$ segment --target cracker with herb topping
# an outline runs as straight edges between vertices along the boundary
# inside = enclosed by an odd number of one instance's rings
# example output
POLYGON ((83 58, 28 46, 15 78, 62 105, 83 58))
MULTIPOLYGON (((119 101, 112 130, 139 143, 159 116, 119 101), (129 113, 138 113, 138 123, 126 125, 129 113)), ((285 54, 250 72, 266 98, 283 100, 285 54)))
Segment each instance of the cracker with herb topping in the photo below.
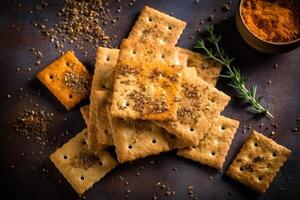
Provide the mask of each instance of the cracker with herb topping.
MULTIPOLYGON (((125 120, 120 118, 113 117, 110 113, 110 107, 111 106, 107 105, 108 115, 114 143, 119 162, 125 162, 149 156, 154 155, 177 148, 183 148, 187 146, 175 136, 170 134, 164 129, 160 128, 151 121, 133 120, 129 119, 125 120)), ((179 54, 179 64, 186 67, 187 55, 183 54, 179 54)))
POLYGON ((185 157, 217 169, 220 170, 222 169, 226 157, 232 141, 239 125, 238 121, 222 116, 214 118, 212 123, 207 133, 204 137, 199 143, 198 146, 192 147, 188 147, 184 149, 177 150, 177 155, 185 157))
POLYGON ((65 107, 69 110, 79 103, 82 99, 86 98, 89 94, 91 78, 91 76, 85 67, 76 57, 72 51, 68 51, 59 58, 37 74, 37 78, 48 88, 65 107))
POLYGON ((197 75, 204 80, 212 85, 214 85, 215 86, 218 79, 220 73, 222 69, 222 66, 213 60, 208 58, 208 57, 199 53, 186 49, 181 48, 180 51, 180 53, 185 54, 188 56, 187 63, 187 67, 195 67, 197 71, 197 75))
POLYGON ((129 34, 128 39, 132 39, 137 40, 142 43, 148 43, 149 41, 152 43, 157 43, 162 45, 166 45, 175 46, 186 25, 186 22, 182 21, 152 8, 148 6, 145 6, 140 14, 131 31, 129 34))
POLYGON ((136 41, 128 40, 123 40, 119 56, 118 63, 116 67, 114 89, 112 101, 111 112, 114 117, 148 120, 175 120, 178 103, 175 100, 180 91, 181 75, 182 68, 180 65, 179 49, 175 47, 162 46, 155 44, 142 44, 136 41))
POLYGON ((67 180, 75 190, 78 194, 82 194, 114 168, 118 164, 113 158, 107 151, 103 150, 97 152, 96 154, 91 152, 88 148, 85 139, 86 129, 85 129, 49 156, 51 160, 67 180))
POLYGON ((262 134, 255 131, 253 131, 230 166, 226 174, 232 178, 250 187, 260 193, 265 193, 271 183, 279 170, 284 163, 288 158, 291 153, 291 151, 285 147, 268 138, 262 134))
MULTIPOLYGON (((152 155, 156 155, 160 153, 168 151, 176 147, 181 143, 177 141, 176 137, 171 136, 163 129, 157 126, 153 123, 149 121, 137 120, 127 120, 120 118, 113 117, 110 113, 108 113, 110 126, 112 130, 112 134, 117 156, 118 161, 121 163, 134 160, 139 158, 143 158, 152 155)), ((106 108, 109 110, 109 106, 106 108)))
POLYGON ((183 79, 181 85, 181 92, 177 100, 179 104, 177 112, 177 120, 173 121, 168 121, 160 122, 156 121, 157 125, 162 127, 172 134, 176 135, 180 139, 181 139, 187 144, 191 146, 197 146, 204 135, 208 130, 213 118, 219 116, 221 112, 229 102, 230 98, 229 96, 220 91, 197 76, 196 68, 187 67, 183 69, 183 79))

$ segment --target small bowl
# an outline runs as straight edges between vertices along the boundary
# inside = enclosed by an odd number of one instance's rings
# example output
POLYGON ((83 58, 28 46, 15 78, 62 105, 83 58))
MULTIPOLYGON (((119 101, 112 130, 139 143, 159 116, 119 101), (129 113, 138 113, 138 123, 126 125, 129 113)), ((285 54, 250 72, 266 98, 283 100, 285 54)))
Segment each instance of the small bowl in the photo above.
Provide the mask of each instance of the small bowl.
MULTIPOLYGON (((265 40, 262 39, 258 37, 253 33, 250 30, 245 23, 241 13, 241 8, 245 0, 240 0, 236 14, 236 24, 239 32, 243 39, 252 47, 257 50, 261 52, 272 54, 286 53, 295 49, 300 46, 300 37, 294 40, 287 42, 278 42, 278 43, 265 40)), ((299 3, 300 1, 296 2, 299 3)))

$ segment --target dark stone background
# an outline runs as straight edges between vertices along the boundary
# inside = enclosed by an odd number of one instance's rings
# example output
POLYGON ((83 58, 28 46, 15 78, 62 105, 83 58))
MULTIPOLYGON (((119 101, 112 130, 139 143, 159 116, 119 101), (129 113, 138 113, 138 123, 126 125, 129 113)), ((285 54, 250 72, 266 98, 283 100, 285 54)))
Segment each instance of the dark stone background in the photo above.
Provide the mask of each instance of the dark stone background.
MULTIPOLYGON (((233 97, 231 102, 223 114, 241 121, 240 127, 234 139, 224 167, 225 171, 250 133, 250 129, 242 134, 243 126, 251 123, 251 128, 262 132, 269 137, 272 130, 277 133, 272 138, 279 143, 291 149, 293 153, 274 180, 266 194, 260 195, 210 168, 189 160, 177 157, 174 152, 165 153, 157 156, 137 160, 131 163, 119 165, 84 195, 88 199, 125 199, 127 189, 131 190, 130 199, 152 199, 154 195, 162 199, 172 199, 165 196, 163 190, 155 186, 156 182, 161 182, 176 192, 174 199, 188 199, 187 187, 193 185, 196 196, 200 199, 296 199, 300 194, 300 165, 299 161, 300 133, 295 133, 290 130, 297 126, 296 118, 300 117, 300 49, 281 55, 267 55, 259 53, 249 47, 240 37, 235 26, 234 15, 237 1, 233 1, 230 12, 222 12, 223 1, 200 0, 198 4, 193 0, 177 0, 153 1, 138 0, 133 6, 129 6, 127 1, 121 1, 111 0, 109 4, 111 11, 111 15, 117 15, 121 17, 115 26, 107 25, 106 30, 109 35, 118 35, 117 39, 113 41, 113 45, 117 46, 130 30, 142 7, 148 5, 171 14, 188 22, 187 26, 177 46, 192 48, 199 36, 197 32, 198 28, 202 29, 209 24, 215 24, 216 29, 223 37, 223 45, 231 56, 236 57, 235 63, 249 79, 248 85, 255 83, 258 87, 258 94, 264 96, 264 103, 268 102, 271 111, 274 116, 272 120, 256 118, 245 111, 245 106, 236 98, 234 93, 223 80, 219 81, 217 87, 233 97), (129 182, 128 187, 120 180, 121 175, 129 182), (206 22, 211 13, 215 16, 213 22, 206 22), (122 5, 122 13, 116 14, 118 5, 122 5), (271 123, 278 123, 279 129, 272 128, 271 123), (275 63, 279 64, 277 70, 273 67, 275 63), (201 20, 205 21, 204 25, 199 25, 201 20), (263 122, 264 128, 258 126, 263 122), (149 163, 154 160, 153 166, 149 163), (136 177, 137 172, 142 174, 136 177), (176 166, 176 171, 172 170, 176 166), (272 83, 268 84, 269 79, 272 83), (139 169, 143 166, 144 170, 139 169), (209 180, 210 175, 213 179, 209 180)), ((77 195, 50 161, 48 157, 50 153, 67 141, 86 126, 79 112, 79 106, 69 112, 36 80, 35 74, 58 56, 55 46, 33 27, 30 22, 49 18, 47 25, 57 23, 57 11, 63 6, 63 1, 50 0, 48 8, 29 16, 28 12, 40 1, 27 0, 22 2, 22 7, 18 8, 16 3, 12 1, 2 1, 0 9, 0 74, 1 78, 0 91, 1 112, 0 121, 0 155, 1 187, 2 199, 78 199, 77 195), (55 115, 55 119, 51 124, 51 136, 57 136, 58 140, 44 148, 33 140, 28 140, 14 131, 13 126, 19 112, 26 108, 33 108, 36 103, 55 115), (41 51, 44 55, 41 66, 35 66, 35 57, 27 48, 33 47, 41 51), (11 27, 12 23, 20 28, 20 33, 11 27), (41 90, 41 96, 36 95, 37 90, 41 90), (25 96, 21 100, 17 99, 19 95, 25 96), (70 133, 66 135, 62 135, 67 129, 70 133), (21 68, 21 72, 16 72, 17 67, 21 68), (32 67, 32 71, 26 71, 28 67, 32 67), (43 172, 43 168, 50 171, 47 173, 43 172), (13 98, 7 99, 9 93, 13 98), (66 123, 64 117, 69 119, 66 123), (23 91, 18 90, 22 87, 23 91)), ((88 56, 84 57, 83 51, 74 50, 82 62, 92 69, 94 64, 95 53, 91 45, 87 45, 88 56)))

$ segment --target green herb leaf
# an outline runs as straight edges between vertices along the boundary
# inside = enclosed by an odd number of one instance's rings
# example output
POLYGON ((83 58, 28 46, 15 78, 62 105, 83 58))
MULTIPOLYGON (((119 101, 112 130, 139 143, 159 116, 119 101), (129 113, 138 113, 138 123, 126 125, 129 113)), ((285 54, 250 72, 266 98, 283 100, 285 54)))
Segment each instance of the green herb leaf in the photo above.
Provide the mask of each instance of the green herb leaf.
POLYGON ((214 27, 209 25, 206 29, 209 35, 206 39, 209 43, 213 45, 213 49, 207 47, 206 42, 202 40, 197 41, 195 48, 203 50, 206 55, 210 58, 225 66, 228 70, 222 75, 219 76, 230 80, 228 85, 235 89, 241 99, 245 102, 249 103, 249 107, 248 110, 253 113, 257 114, 261 114, 273 118, 272 114, 269 112, 269 108, 267 108, 261 105, 261 101, 262 97, 256 98, 257 86, 253 85, 249 91, 244 84, 248 79, 241 74, 239 69, 235 68, 232 64, 234 58, 230 58, 226 53, 224 49, 219 46, 219 42, 221 41, 221 36, 214 35, 214 27))

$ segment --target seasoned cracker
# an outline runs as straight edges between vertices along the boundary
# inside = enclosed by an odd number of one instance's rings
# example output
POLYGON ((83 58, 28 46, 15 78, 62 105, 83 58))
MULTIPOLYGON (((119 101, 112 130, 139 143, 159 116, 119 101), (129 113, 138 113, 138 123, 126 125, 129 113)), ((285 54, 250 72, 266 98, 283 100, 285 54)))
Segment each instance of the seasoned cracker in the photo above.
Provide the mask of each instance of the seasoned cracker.
POLYGON ((174 47, 162 46, 155 44, 140 44, 139 42, 127 40, 123 40, 116 69, 115 81, 112 102, 111 112, 114 117, 149 120, 156 120, 160 121, 165 120, 172 120, 176 119, 177 103, 174 98, 179 94, 181 78, 181 73, 182 67, 179 66, 181 57, 179 54, 179 49, 174 47))
POLYGON ((51 160, 67 180, 75 190, 78 194, 82 194, 114 168, 118 164, 109 153, 105 150, 99 151, 95 154, 89 151, 87 147, 84 134, 85 136, 86 128, 84 130, 50 155, 51 160))
POLYGON ((89 105, 85 105, 80 107, 80 111, 86 124, 87 125, 88 125, 89 119, 89 105))
POLYGON ((223 165, 232 141, 239 125, 238 121, 221 116, 214 118, 208 132, 200 142, 198 146, 192 147, 188 147, 184 149, 177 150, 177 155, 185 157, 220 170, 223 168, 223 165))
MULTIPOLYGON (((156 155, 162 152, 170 150, 169 144, 170 138, 167 137, 166 131, 160 128, 153 123, 149 121, 135 120, 126 120, 119 118, 113 117, 108 113, 109 118, 109 122, 112 130, 112 134, 118 160, 121 163, 134 160, 139 158, 143 158, 152 155, 156 155)), ((111 108, 107 107, 108 111, 111 108)))
POLYGON ((119 54, 119 49, 111 49, 107 48, 99 47, 96 54, 96 61, 94 73, 94 78, 92 84, 92 89, 90 90, 113 90, 114 78, 114 69, 117 63, 118 58, 119 54))
POLYGON ((197 75, 204 80, 209 83, 215 86, 219 76, 222 69, 222 65, 219 64, 215 61, 211 59, 206 56, 196 52, 186 49, 181 48, 180 51, 180 53, 186 54, 188 57, 187 62, 187 66, 190 67, 195 67, 197 71, 197 75))
POLYGON ((225 94, 203 80, 197 76, 196 68, 190 68, 188 67, 183 69, 183 79, 181 85, 181 93, 178 99, 179 105, 177 113, 177 121, 170 121, 160 122, 156 121, 157 125, 162 127, 172 134, 176 135, 180 139, 181 139, 187 144, 191 146, 197 146, 204 135, 208 130, 213 118, 217 117, 229 102, 230 97, 225 94))
POLYGON ((265 193, 269 186, 280 169, 291 153, 291 151, 285 147, 276 143, 276 142, 257 132, 253 131, 230 166, 226 174, 232 178, 250 187, 260 193, 265 193))
POLYGON ((91 76, 85 67, 76 57, 72 51, 68 51, 63 55, 44 69, 37 74, 37 78, 48 88, 65 107, 69 110, 89 95, 89 90, 90 86, 91 76))
POLYGON ((138 40, 139 42, 146 43, 150 42, 151 43, 157 43, 165 45, 175 46, 187 23, 183 21, 170 16, 166 14, 147 6, 145 6, 138 18, 130 33, 129 34, 128 39, 138 40))

